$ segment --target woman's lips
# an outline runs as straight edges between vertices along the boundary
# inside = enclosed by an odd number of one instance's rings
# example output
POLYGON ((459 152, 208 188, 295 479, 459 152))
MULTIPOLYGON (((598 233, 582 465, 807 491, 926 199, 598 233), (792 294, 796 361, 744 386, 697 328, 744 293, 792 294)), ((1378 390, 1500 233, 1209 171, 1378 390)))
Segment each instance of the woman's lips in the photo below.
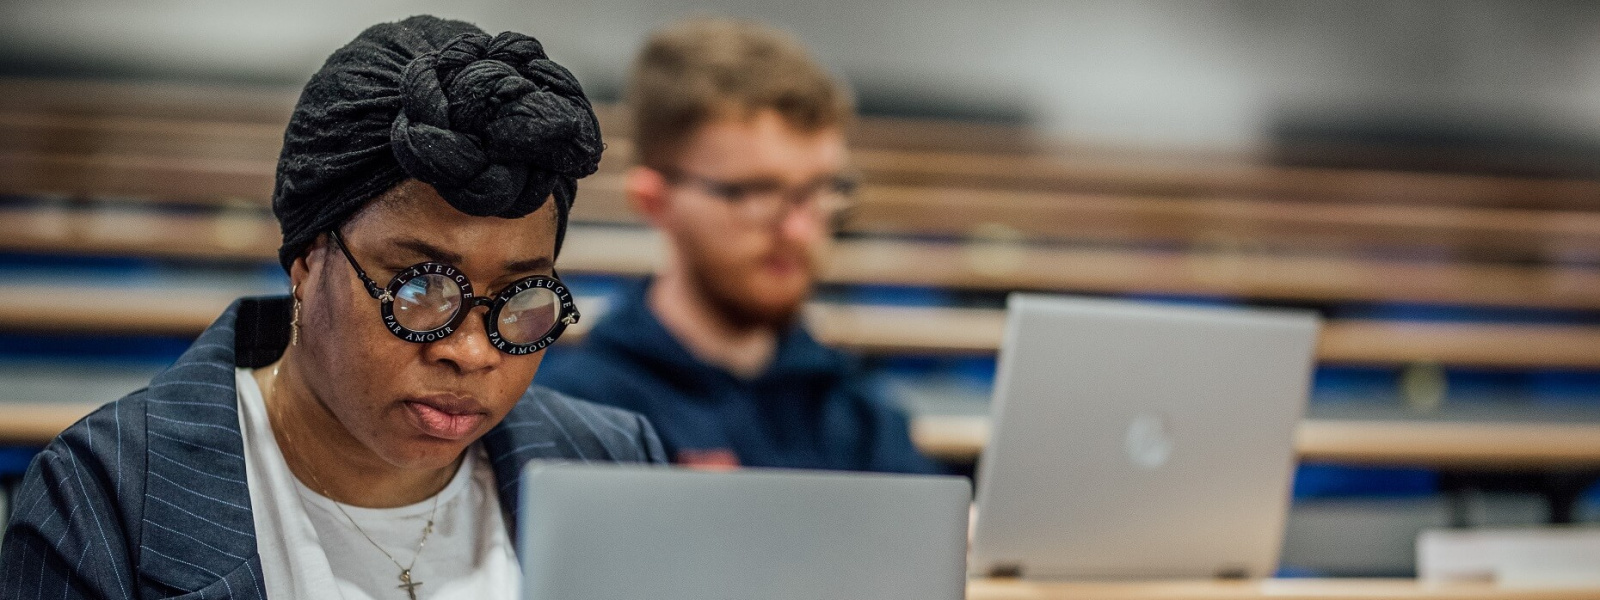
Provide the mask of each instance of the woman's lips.
POLYGON ((459 440, 467 437, 477 430, 488 417, 486 413, 468 405, 476 405, 471 402, 462 402, 454 399, 433 401, 424 399, 403 401, 415 426, 424 433, 433 437, 449 440, 459 440))
POLYGON ((787 276, 803 272, 806 266, 805 261, 799 256, 788 254, 776 254, 767 258, 764 262, 764 267, 775 275, 783 276, 787 276))

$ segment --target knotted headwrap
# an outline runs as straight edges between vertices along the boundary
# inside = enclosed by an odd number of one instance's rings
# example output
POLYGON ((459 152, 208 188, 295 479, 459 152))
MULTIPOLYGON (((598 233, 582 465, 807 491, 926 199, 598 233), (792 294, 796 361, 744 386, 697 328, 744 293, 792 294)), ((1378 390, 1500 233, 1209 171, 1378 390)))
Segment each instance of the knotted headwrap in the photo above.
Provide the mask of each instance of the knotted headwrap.
POLYGON ((369 28, 331 56, 305 87, 289 123, 278 165, 273 204, 284 238, 279 254, 285 270, 321 234, 343 223, 372 199, 410 177, 431 185, 456 209, 473 216, 521 217, 538 209, 552 196, 557 201, 558 221, 556 248, 559 253, 578 180, 596 171, 603 146, 595 113, 573 74, 548 58, 537 39, 510 31, 491 37, 469 23, 420 16, 369 28))

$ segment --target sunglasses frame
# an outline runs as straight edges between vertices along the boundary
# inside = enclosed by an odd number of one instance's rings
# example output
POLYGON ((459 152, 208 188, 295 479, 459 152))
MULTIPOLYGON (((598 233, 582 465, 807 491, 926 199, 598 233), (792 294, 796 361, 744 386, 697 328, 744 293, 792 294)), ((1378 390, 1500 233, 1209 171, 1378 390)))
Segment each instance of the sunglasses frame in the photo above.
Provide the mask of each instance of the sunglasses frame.
POLYGON ((484 325, 490 343, 498 350, 507 354, 520 356, 543 350, 555 342, 568 326, 577 324, 581 317, 570 292, 557 276, 537 275, 526 277, 506 286, 492 296, 476 296, 466 275, 453 265, 431 261, 419 263, 398 272, 385 287, 381 287, 365 272, 336 231, 330 231, 329 236, 348 260, 370 296, 380 302, 380 312, 384 326, 396 337, 411 343, 429 343, 441 340, 456 332, 469 314, 478 306, 488 306, 484 325), (398 323, 394 310, 395 298, 401 288, 414 279, 429 275, 438 275, 448 278, 456 284, 461 297, 461 304, 448 322, 435 329, 422 331, 410 329, 398 323), (518 344, 504 339, 497 325, 500 313, 514 295, 535 288, 546 289, 555 294, 559 303, 559 312, 550 330, 537 341, 518 344))

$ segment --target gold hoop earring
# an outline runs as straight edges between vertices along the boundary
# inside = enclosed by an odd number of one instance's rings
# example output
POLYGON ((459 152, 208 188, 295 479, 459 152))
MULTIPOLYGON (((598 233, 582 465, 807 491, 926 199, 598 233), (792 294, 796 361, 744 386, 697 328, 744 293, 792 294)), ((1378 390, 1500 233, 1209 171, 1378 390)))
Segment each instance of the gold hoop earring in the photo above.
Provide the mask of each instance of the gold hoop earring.
POLYGON ((292 307, 291 328, 291 345, 297 346, 299 341, 299 323, 301 303, 297 295, 297 286, 291 287, 291 295, 293 299, 292 307))

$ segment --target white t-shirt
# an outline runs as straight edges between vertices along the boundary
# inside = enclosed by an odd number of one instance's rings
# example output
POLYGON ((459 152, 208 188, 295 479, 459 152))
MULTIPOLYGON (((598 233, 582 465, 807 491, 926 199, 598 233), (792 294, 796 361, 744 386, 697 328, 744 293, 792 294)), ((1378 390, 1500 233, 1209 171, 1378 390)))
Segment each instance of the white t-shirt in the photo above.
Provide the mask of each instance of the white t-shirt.
MULTIPOLYGON (((248 487, 268 598, 362 600, 407 600, 411 597, 401 588, 400 569, 352 525, 351 518, 402 565, 410 564, 435 501, 431 498, 405 507, 373 509, 342 505, 349 518, 331 500, 303 484, 290 472, 271 429, 261 392, 249 368, 236 370, 248 487)), ((439 495, 434 528, 411 572, 417 598, 434 600, 516 598, 522 578, 496 495, 493 471, 480 445, 470 447, 460 469, 439 495)))

